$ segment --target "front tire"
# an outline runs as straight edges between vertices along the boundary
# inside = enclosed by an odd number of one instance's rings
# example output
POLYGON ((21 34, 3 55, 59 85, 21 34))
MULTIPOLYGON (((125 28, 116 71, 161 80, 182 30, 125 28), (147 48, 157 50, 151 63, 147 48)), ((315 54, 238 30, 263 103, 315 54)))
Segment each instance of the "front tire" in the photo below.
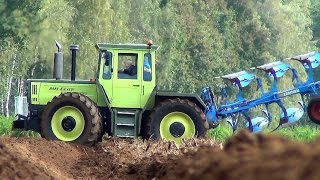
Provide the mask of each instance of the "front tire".
POLYGON ((207 135, 208 124, 202 111, 196 104, 186 99, 175 98, 177 99, 169 99, 162 102, 155 107, 154 111, 150 115, 151 119, 150 132, 149 132, 151 139, 157 140, 161 139, 178 142, 178 143, 182 141, 182 139, 187 139, 197 137, 203 137, 207 135))
POLYGON ((102 119, 99 110, 94 102, 87 97, 81 94, 77 93, 62 93, 58 97, 54 97, 52 101, 48 103, 43 112, 41 118, 41 136, 49 140, 58 140, 77 143, 77 144, 90 145, 94 145, 99 139, 101 135, 102 127, 101 123, 102 119))

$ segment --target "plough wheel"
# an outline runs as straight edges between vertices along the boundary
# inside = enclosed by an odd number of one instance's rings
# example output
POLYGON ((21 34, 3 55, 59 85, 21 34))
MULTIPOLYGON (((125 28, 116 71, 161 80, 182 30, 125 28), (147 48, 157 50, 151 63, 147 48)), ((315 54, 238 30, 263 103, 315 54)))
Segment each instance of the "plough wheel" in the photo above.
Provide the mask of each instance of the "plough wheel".
POLYGON ((205 136, 208 128, 208 124, 206 121, 205 116, 201 109, 194 103, 186 99, 175 98, 177 99, 169 99, 162 102, 155 107, 154 111, 150 115, 151 119, 150 132, 149 132, 151 139, 161 139, 173 141, 180 143, 184 138, 185 139, 196 137, 201 137, 205 136))
POLYGON ((53 100, 47 104, 41 117, 41 136, 49 140, 58 140, 72 142, 85 145, 92 145, 96 143, 100 137, 102 129, 101 120, 102 118, 97 107, 95 103, 87 97, 81 94, 77 93, 65 93, 60 95, 57 97, 53 98, 53 100))
POLYGON ((309 117, 314 123, 319 124, 320 124, 320 97, 314 97, 316 98, 312 98, 309 103, 307 108, 307 112, 309 117))

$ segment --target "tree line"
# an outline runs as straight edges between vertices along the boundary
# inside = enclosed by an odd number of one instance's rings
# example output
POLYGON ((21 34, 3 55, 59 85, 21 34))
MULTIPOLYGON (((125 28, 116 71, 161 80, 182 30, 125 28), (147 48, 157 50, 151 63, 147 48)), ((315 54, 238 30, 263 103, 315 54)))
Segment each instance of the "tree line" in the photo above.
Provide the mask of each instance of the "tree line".
MULTIPOLYGON (((320 47, 320 2, 316 0, 188 0, 181 1, 164 0, 21 0, 0 0, 0 71, 1 75, 0 92, 1 114, 9 115, 13 110, 13 97, 21 94, 24 86, 23 81, 29 78, 52 78, 53 54, 56 50, 54 44, 55 39, 63 45, 65 58, 64 77, 69 79, 70 73, 70 56, 68 50, 70 44, 80 44, 77 66, 77 79, 91 79, 95 74, 97 55, 94 45, 98 42, 121 43, 144 43, 149 39, 153 39, 154 43, 161 46, 157 54, 157 68, 158 86, 162 89, 168 89, 183 92, 198 92, 204 85, 210 85, 217 93, 224 82, 214 79, 214 77, 243 70, 247 70, 251 67, 316 50, 320 47)), ((290 83, 282 83, 281 88, 291 87, 290 83)), ((257 95, 253 87, 247 94, 257 95)), ((284 77, 284 82, 290 81, 290 77, 284 77)), ((298 70, 304 70, 297 65, 298 70)), ((232 93, 233 89, 227 89, 232 93)))

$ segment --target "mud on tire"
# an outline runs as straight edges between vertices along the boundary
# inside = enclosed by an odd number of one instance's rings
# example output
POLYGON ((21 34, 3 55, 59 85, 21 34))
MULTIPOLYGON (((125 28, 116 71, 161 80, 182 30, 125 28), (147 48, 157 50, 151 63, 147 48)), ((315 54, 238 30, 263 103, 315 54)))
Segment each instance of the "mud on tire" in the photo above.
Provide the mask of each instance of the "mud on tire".
MULTIPOLYGON (((41 136, 49 140, 64 140, 58 138, 55 134, 53 130, 52 125, 53 118, 56 112, 60 109, 64 108, 69 107, 81 116, 81 120, 84 120, 83 130, 70 141, 78 144, 89 145, 94 145, 101 138, 102 124, 102 118, 100 114, 99 110, 94 102, 86 96, 79 93, 71 93, 61 93, 58 97, 54 97, 52 101, 48 103, 43 112, 41 116, 41 121, 40 125, 41 129, 41 136)), ((60 117, 60 121, 58 117, 58 122, 61 121, 61 118, 67 118, 65 117, 60 117)), ((72 120, 72 116, 70 114, 71 118, 72 120)), ((62 121, 60 124, 62 125, 62 121)), ((68 133, 67 132, 62 133, 68 133)))
POLYGON ((194 103, 186 99, 174 98, 176 99, 168 99, 164 101, 157 105, 153 111, 151 112, 147 127, 148 133, 146 133, 146 138, 149 138, 155 140, 161 139, 160 128, 160 124, 164 117, 171 113, 177 112, 178 113, 182 113, 186 115, 191 118, 195 127, 195 137, 204 137, 207 135, 208 125, 204 114, 202 110, 194 103))

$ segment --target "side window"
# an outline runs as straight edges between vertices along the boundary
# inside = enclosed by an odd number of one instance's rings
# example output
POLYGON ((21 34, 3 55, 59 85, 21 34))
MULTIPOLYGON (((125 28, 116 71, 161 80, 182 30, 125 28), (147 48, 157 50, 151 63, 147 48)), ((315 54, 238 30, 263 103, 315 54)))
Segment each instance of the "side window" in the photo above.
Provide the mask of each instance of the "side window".
POLYGON ((119 53, 118 56, 118 79, 137 79, 137 72, 138 54, 134 53, 119 53))
POLYGON ((110 52, 104 52, 102 55, 104 64, 103 73, 103 79, 111 79, 112 71, 112 53, 110 52))
POLYGON ((143 80, 146 81, 151 81, 152 79, 152 66, 151 55, 152 54, 148 53, 144 55, 143 68, 143 80))

